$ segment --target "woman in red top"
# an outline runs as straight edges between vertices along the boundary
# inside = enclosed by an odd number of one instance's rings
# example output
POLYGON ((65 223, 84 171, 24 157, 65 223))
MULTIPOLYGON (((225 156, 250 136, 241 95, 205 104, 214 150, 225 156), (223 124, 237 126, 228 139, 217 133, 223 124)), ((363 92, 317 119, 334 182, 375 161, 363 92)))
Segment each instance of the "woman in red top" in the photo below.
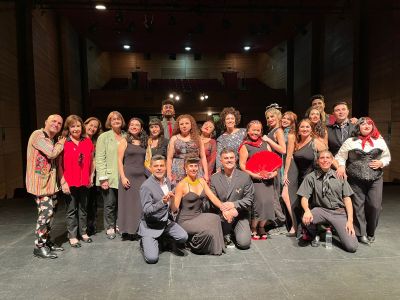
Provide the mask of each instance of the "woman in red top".
POLYGON ((62 190, 65 195, 66 209, 66 220, 69 239, 71 247, 78 248, 82 245, 79 242, 78 237, 80 236, 84 242, 91 244, 92 240, 87 234, 87 201, 89 188, 93 183, 93 174, 94 170, 93 159, 94 147, 90 138, 86 137, 85 130, 82 119, 78 116, 74 115, 70 115, 65 122, 63 134, 67 137, 63 154, 59 162, 59 168, 62 190))

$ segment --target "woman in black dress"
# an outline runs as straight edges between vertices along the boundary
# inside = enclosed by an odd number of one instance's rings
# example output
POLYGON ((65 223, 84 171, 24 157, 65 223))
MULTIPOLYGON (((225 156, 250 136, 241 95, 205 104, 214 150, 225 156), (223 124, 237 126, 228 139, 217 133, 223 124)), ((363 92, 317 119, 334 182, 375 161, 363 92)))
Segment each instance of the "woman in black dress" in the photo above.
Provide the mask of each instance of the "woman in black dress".
POLYGON ((134 239, 138 228, 142 213, 142 208, 139 193, 140 187, 145 180, 145 169, 144 164, 147 136, 143 128, 143 122, 138 118, 132 118, 128 124, 128 133, 126 138, 120 144, 118 148, 118 167, 120 178, 118 193, 118 217, 117 221, 119 229, 122 234, 123 240, 130 240, 134 239))
MULTIPOLYGON (((288 149, 285 163, 284 176, 284 181, 289 190, 293 189, 297 190, 298 186, 300 186, 305 176, 314 170, 315 166, 315 160, 317 156, 317 152, 327 149, 326 145, 317 139, 314 139, 312 132, 312 122, 308 119, 302 119, 297 126, 296 135, 288 135, 288 149), (297 180, 289 180, 289 171, 293 163, 296 164, 298 171, 298 176, 297 180)), ((297 196, 292 203, 292 214, 297 224, 301 224, 301 205, 297 196)))
MULTIPOLYGON (((199 168, 199 163, 200 159, 197 157, 190 157, 185 160, 185 169, 187 176, 177 184, 174 201, 171 204, 171 210, 175 212, 179 211, 177 219, 178 224, 182 226, 189 235, 189 244, 193 253, 202 254, 221 255, 225 250, 224 239, 221 224, 221 220, 219 215, 212 213, 202 213, 203 202, 207 200, 207 196, 217 208, 220 208, 222 203, 212 192, 203 178, 198 178, 197 175, 199 168)), ((225 218, 229 221, 229 217, 225 218)))
POLYGON ((268 143, 262 140, 262 126, 261 122, 257 120, 252 120, 247 126, 247 135, 241 146, 239 148, 239 160, 240 168, 251 176, 255 189, 254 210, 251 222, 252 240, 267 239, 267 233, 264 228, 268 220, 272 220, 275 218, 274 207, 274 200, 276 192, 274 184, 274 179, 277 175, 278 171, 263 173, 254 173, 246 168, 246 162, 256 153, 263 151, 272 151, 268 144, 268 143))
MULTIPOLYGON (((286 145, 284 137, 283 129, 281 127, 281 120, 282 116, 280 108, 277 104, 272 104, 266 109, 265 115, 267 123, 269 130, 268 134, 263 136, 263 140, 267 142, 271 148, 273 152, 277 153, 282 159, 286 152, 286 145)), ((274 208, 276 220, 275 220, 274 224, 277 228, 283 226, 286 218, 284 214, 280 203, 281 187, 281 175, 279 171, 277 175, 274 179, 275 193, 274 204, 274 208)))
MULTIPOLYGON (((288 230, 287 237, 294 237, 296 234, 297 224, 292 212, 292 204, 296 199, 298 173, 297 167, 295 163, 291 160, 290 169, 288 169, 286 177, 284 172, 285 168, 287 154, 283 155, 283 164, 281 169, 282 187, 282 191, 281 195, 287 209, 287 213, 290 217, 290 221, 287 217, 287 226, 288 230), (293 184, 289 185, 290 181, 293 184)), ((296 114, 290 111, 288 111, 283 114, 281 121, 281 127, 284 133, 284 139, 287 147, 288 139, 295 140, 297 118, 296 114)))

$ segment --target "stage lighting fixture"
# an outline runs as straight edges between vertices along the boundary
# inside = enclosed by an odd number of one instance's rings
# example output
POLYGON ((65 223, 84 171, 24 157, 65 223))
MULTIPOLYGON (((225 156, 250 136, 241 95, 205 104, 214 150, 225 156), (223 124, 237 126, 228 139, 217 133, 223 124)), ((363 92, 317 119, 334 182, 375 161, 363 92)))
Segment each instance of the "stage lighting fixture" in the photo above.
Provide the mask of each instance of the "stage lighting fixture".
POLYGON ((190 51, 191 49, 192 48, 188 46, 186 47, 185 48, 186 51, 190 51))
POLYGON ((106 6, 103 4, 96 4, 95 7, 97 10, 106 10, 106 6))
POLYGON ((200 100, 203 101, 207 99, 208 99, 208 95, 205 93, 201 93, 200 96, 200 100))
POLYGON ((208 112, 207 113, 208 116, 212 116, 212 112, 210 111, 208 112))
POLYGON ((175 98, 176 101, 179 101, 180 100, 180 96, 178 95, 176 95, 175 98))
POLYGON ((128 50, 132 47, 131 46, 126 44, 122 46, 124 47, 123 48, 127 50, 128 50))
POLYGON ((242 48, 246 51, 248 51, 252 48, 249 46, 244 46, 244 48, 242 48))
POLYGON ((172 99, 174 98, 174 94, 170 93, 172 94, 169 94, 169 98, 172 99))

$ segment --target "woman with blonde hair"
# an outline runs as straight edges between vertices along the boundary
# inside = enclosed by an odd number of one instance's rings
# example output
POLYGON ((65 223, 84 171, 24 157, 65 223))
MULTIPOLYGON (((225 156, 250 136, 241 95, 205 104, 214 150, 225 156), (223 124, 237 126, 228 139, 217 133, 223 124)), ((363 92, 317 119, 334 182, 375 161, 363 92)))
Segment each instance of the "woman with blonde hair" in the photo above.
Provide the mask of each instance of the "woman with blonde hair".
MULTIPOLYGON (((286 154, 286 146, 283 129, 281 127, 281 121, 282 115, 279 107, 275 102, 266 108, 265 115, 266 119, 269 130, 268 134, 263 136, 263 140, 267 142, 273 151, 282 157, 286 154)), ((285 219, 286 219, 284 214, 280 203, 281 185, 281 175, 279 171, 278 174, 275 178, 274 181, 275 190, 276 194, 274 200, 274 208, 276 219, 273 225, 276 227, 280 227, 284 225, 285 219)))
POLYGON ((184 165, 185 158, 190 157, 199 157, 201 164, 200 163, 201 168, 199 171, 199 176, 204 178, 208 183, 209 178, 207 170, 208 170, 204 147, 204 146, 200 139, 195 120, 191 115, 185 114, 179 116, 176 121, 173 133, 173 135, 170 139, 167 154, 167 175, 173 186, 176 186, 186 175, 184 165))
POLYGON ((118 146, 124 139, 126 135, 123 129, 125 126, 125 122, 123 116, 117 111, 111 111, 108 116, 104 127, 109 130, 101 134, 98 139, 96 145, 96 154, 95 158, 96 164, 96 185, 100 187, 101 193, 104 203, 104 222, 107 238, 112 239, 116 238, 116 232, 117 228, 116 224, 118 211, 117 204, 119 179, 118 164, 118 146))

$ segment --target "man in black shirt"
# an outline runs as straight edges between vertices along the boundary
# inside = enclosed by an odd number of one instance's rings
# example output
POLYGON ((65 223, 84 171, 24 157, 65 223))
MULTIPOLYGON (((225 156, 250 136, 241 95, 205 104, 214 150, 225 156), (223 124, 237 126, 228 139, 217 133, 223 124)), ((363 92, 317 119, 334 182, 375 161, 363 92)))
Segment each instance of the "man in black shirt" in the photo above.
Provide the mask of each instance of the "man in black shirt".
POLYGON ((349 111, 348 106, 346 102, 336 102, 333 107, 333 114, 336 120, 334 124, 327 126, 328 134, 328 145, 329 149, 332 153, 335 156, 339 150, 342 144, 350 137, 352 133, 355 129, 355 125, 349 120, 349 111))
MULTIPOLYGON (((349 252, 356 252, 358 244, 353 225, 353 209, 350 196, 354 193, 347 181, 338 178, 335 173, 331 168, 333 157, 331 152, 325 150, 318 153, 318 164, 320 168, 311 173, 306 176, 297 193, 301 197, 301 203, 304 213, 302 221, 311 239, 316 238, 316 225, 322 223, 328 223, 333 226, 336 230, 344 249, 349 252), (309 203, 311 196, 312 197, 311 210, 309 203)), ((305 246, 309 244, 309 241, 305 240, 304 237, 299 242, 299 246, 305 246)), ((317 242, 313 240, 313 246, 318 246, 317 242)))

